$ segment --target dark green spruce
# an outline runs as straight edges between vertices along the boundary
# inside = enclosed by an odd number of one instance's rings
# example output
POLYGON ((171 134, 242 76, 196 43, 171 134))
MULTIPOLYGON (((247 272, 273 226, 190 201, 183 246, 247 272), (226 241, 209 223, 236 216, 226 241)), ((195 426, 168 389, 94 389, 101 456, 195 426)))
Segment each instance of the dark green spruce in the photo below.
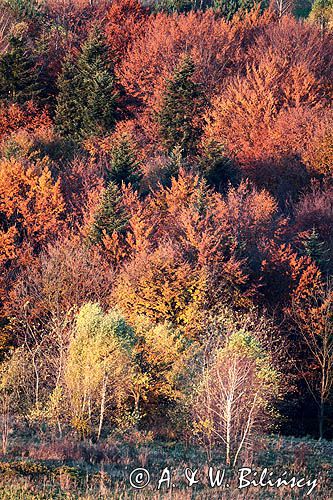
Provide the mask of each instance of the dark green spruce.
POLYGON ((119 186, 124 182, 126 185, 131 184, 134 189, 139 189, 142 177, 142 173, 135 149, 131 143, 130 139, 125 136, 120 139, 120 140, 114 147, 111 153, 111 158, 107 170, 107 179, 119 186))
POLYGON ((40 92, 39 72, 36 60, 25 35, 21 34, 11 36, 8 50, 0 57, 0 99, 21 104, 29 100, 36 99, 40 92))
POLYGON ((103 193, 99 208, 96 212, 91 230, 88 239, 91 244, 97 244, 101 242, 104 235, 110 236, 115 232, 121 233, 125 230, 127 223, 127 218, 125 210, 122 203, 122 196, 120 187, 110 181, 103 193))
POLYGON ((184 157, 195 151, 197 142, 200 136, 201 131, 199 127, 195 125, 195 120, 200 112, 202 104, 202 95, 199 85, 193 81, 193 75, 195 70, 195 66, 191 56, 185 55, 177 67, 171 79, 167 81, 161 107, 157 115, 157 120, 159 125, 162 142, 169 154, 179 146, 183 153, 184 157))
POLYGON ((111 130, 117 119, 119 93, 113 66, 109 58, 106 44, 102 35, 94 31, 83 46, 77 61, 67 60, 58 81, 58 94, 56 110, 56 122, 58 130, 64 138, 80 141, 92 135, 101 135, 111 130))

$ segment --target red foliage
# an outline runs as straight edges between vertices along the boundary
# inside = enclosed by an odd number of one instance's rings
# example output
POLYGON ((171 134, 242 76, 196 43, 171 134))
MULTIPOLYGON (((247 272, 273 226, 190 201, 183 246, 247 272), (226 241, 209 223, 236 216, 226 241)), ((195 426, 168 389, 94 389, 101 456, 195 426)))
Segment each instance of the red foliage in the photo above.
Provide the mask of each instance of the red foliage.
POLYGON ((285 16, 278 22, 272 23, 266 26, 256 38, 255 42, 249 50, 249 57, 252 62, 259 63, 266 56, 268 52, 272 52, 277 59, 282 62, 286 71, 293 67, 304 67, 315 76, 316 81, 324 88, 328 91, 332 89, 330 83, 333 71, 333 46, 331 36, 321 37, 318 29, 314 24, 298 22, 293 16, 285 16))
POLYGON ((125 56, 127 51, 135 39, 143 33, 145 29, 145 24, 148 18, 147 11, 138 0, 114 0, 106 14, 105 32, 110 49, 111 56, 117 60, 125 56))
POLYGON ((321 274, 317 267, 309 257, 300 256, 292 248, 290 244, 278 244, 272 240, 268 241, 265 249, 266 255, 262 262, 262 290, 267 301, 276 306, 288 308, 290 305, 290 300, 297 289, 302 289, 302 293, 306 294, 311 287, 319 283, 321 279, 321 274))
POLYGON ((47 110, 46 109, 40 110, 33 102, 29 102, 23 106, 16 104, 8 104, 2 103, 0 107, 0 135, 1 139, 5 138, 8 135, 21 129, 24 129, 29 132, 33 132, 40 128, 52 128, 52 121, 47 110))

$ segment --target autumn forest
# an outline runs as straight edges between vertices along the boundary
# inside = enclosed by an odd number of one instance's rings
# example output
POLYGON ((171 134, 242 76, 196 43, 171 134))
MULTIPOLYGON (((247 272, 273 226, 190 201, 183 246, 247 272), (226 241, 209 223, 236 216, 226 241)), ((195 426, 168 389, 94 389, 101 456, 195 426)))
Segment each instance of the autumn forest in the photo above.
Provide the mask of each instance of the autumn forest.
MULTIPOLYGON (((259 442, 267 452, 267 439, 309 439, 311 443, 329 443, 333 436, 333 10, 332 0, 256 2, 252 0, 163 0, 144 2, 137 0, 1 0, 0 33, 0 394, 1 472, 23 454, 33 460, 73 459, 80 453, 100 453, 113 464, 107 450, 131 442, 135 449, 148 443, 169 443, 201 451, 209 462, 220 452, 224 464, 231 468, 254 456, 259 442)), ((103 459, 83 459, 96 465, 103 459)), ((59 498, 55 495, 30 498, 59 498)))

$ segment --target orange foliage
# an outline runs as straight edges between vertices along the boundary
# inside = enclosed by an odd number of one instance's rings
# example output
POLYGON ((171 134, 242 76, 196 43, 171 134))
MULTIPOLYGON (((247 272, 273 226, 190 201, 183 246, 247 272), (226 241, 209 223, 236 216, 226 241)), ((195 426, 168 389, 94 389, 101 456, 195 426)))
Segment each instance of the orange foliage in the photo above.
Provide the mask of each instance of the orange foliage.
POLYGON ((0 228, 0 266, 5 263, 9 260, 15 259, 15 240, 17 236, 17 229, 13 226, 8 229, 8 231, 4 231, 0 228))
POLYGON ((286 71, 288 71, 295 67, 303 68, 308 73, 313 75, 321 88, 324 90, 323 96, 329 97, 332 87, 331 81, 332 75, 333 46, 329 37, 324 38, 320 36, 319 31, 315 26, 307 23, 298 22, 293 16, 284 16, 279 22, 271 23, 257 36, 255 42, 249 49, 249 59, 253 62, 258 64, 265 57, 268 52, 272 52, 275 56, 277 60, 281 61, 286 71))
POLYGON ((321 113, 321 118, 317 127, 310 141, 307 141, 302 158, 307 167, 310 172, 332 178, 333 176, 333 168, 332 164, 333 152, 333 115, 332 111, 324 113, 321 113))
POLYGON ((225 204, 220 209, 219 217, 228 227, 232 239, 237 245, 242 246, 245 242, 249 245, 257 244, 260 240, 273 234, 278 235, 278 229, 283 228, 285 221, 277 219, 278 209, 276 200, 265 190, 258 190, 248 181, 242 181, 238 188, 230 188, 228 192, 225 204))
POLYGON ((317 266, 312 261, 310 257, 301 256, 292 248, 290 244, 278 244, 272 240, 266 242, 265 250, 265 257, 262 261, 261 265, 263 290, 267 299, 283 307, 287 310, 290 305, 290 301, 296 292, 304 295, 312 293, 313 288, 318 287, 321 281, 321 274, 317 266))
POLYGON ((64 205, 60 188, 60 181, 54 182, 48 167, 42 163, 26 165, 13 159, 9 160, 0 161, 0 209, 3 219, 3 228, 10 251, 6 250, 7 255, 12 257, 13 251, 12 242, 8 235, 12 235, 11 240, 16 232, 16 246, 19 247, 23 244, 29 244, 35 249, 39 249, 54 237, 62 226, 62 218, 64 211, 64 205))
POLYGON ((136 153, 138 160, 142 160, 145 156, 144 151, 140 142, 140 132, 138 129, 136 120, 125 120, 116 124, 115 129, 112 133, 103 137, 90 137, 83 142, 84 149, 88 152, 93 161, 103 161, 108 162, 110 158, 113 148, 118 146, 122 141, 127 140, 132 146, 136 153))
POLYGON ((210 95, 221 86, 223 80, 230 70, 237 47, 236 34, 236 28, 215 16, 211 10, 204 13, 198 12, 191 12, 186 15, 180 14, 168 15, 161 13, 155 16, 151 16, 147 22, 144 34, 135 41, 130 51, 123 61, 119 71, 121 81, 129 93, 142 100, 146 103, 155 104, 158 99, 165 80, 172 74, 182 54, 187 53, 192 57, 196 67, 195 81, 205 84, 205 92, 210 95))
MULTIPOLYGON (((291 352, 304 332, 298 356, 307 371, 317 374, 320 363, 310 356, 308 338, 316 342, 331 323, 332 290, 322 286, 332 267, 333 231, 333 113, 331 107, 333 91, 333 40, 330 33, 321 33, 315 25, 286 16, 276 19, 271 8, 261 14, 259 5, 246 14, 241 12, 228 22, 212 9, 177 13, 152 13, 141 0, 44 0, 37 23, 29 22, 29 46, 40 70, 39 81, 45 84, 35 101, 20 105, 0 102, 0 357, 14 337, 16 345, 22 345, 22 323, 38 335, 53 333, 65 347, 75 310, 87 302, 99 302, 105 310, 110 306, 132 324, 138 341, 132 355, 148 365, 144 373, 136 373, 137 392, 148 390, 143 409, 149 420, 160 408, 160 398, 174 398, 173 375, 183 362, 183 338, 201 341, 214 328, 223 336, 230 322, 250 330, 254 327, 252 311, 244 321, 244 313, 258 306, 279 326, 290 342, 291 352), (114 128, 102 137, 92 135, 78 145, 57 136, 53 122, 57 93, 56 81, 65 55, 76 56, 91 29, 96 26, 105 33, 110 61, 114 61, 118 96, 114 128), (157 118, 167 83, 184 54, 191 57, 195 66, 193 81, 199 84, 200 109, 190 123, 204 125, 200 143, 189 151, 164 152, 157 118), (143 176, 133 176, 137 192, 129 185, 105 184, 121 155, 122 166, 129 157, 130 168, 137 160, 143 176), (147 380, 150 369, 154 380, 147 380)), ((86 77, 108 84, 98 59, 90 62, 86 77)), ((77 93, 67 90, 68 120, 77 121, 77 93)), ((8 40, 6 28, 0 18, 0 50, 5 50, 8 40)), ((46 359, 54 346, 39 346, 37 361, 46 359)), ((267 342, 277 343, 272 331, 267 333, 267 342)), ((6 82, 3 74, 2 93, 6 98, 6 82)), ((91 90, 92 106, 99 99, 91 90)), ((179 126, 179 137, 188 133, 179 126)), ((23 60, 23 73, 30 70, 23 60)), ((51 387, 48 379, 43 390, 51 387)))
MULTIPOLYGON (((300 306, 302 302, 309 302, 316 294, 322 287, 322 277, 320 272, 317 266, 313 263, 309 263, 302 273, 300 277, 297 285, 293 293, 293 297, 294 305, 296 302, 300 306)), ((303 307, 303 320, 307 321, 309 319, 305 316, 308 311, 303 307)))
POLYGON ((145 315, 155 323, 169 321, 178 327, 182 328, 188 333, 196 329, 200 311, 203 304, 205 288, 205 275, 181 257, 171 244, 165 243, 149 254, 145 252, 140 253, 125 267, 119 276, 113 296, 114 300, 119 304, 125 314, 133 322, 137 315, 145 315))
POLYGON ((248 306, 256 288, 249 283, 245 261, 237 257, 238 247, 258 238, 260 230, 264 233, 272 223, 276 210, 276 203, 268 193, 258 192, 247 184, 242 184, 238 191, 231 190, 225 202, 218 193, 213 193, 198 176, 181 170, 177 179, 173 178, 171 187, 161 189, 143 201, 139 200, 134 193, 127 189, 124 193, 124 203, 127 207, 129 219, 126 243, 128 250, 127 262, 120 274, 115 293, 115 300, 120 303, 127 315, 146 314, 154 321, 161 320, 163 316, 187 329, 194 320, 191 313, 195 310, 196 318, 207 304, 232 303, 238 307, 248 306), (177 294, 181 303, 180 309, 170 310, 170 302, 165 303, 166 297, 170 295, 173 303, 177 294), (248 221, 246 217, 243 227, 241 212, 246 210, 251 223, 247 234, 245 226, 248 221), (244 234, 240 237, 241 226, 244 234), (194 287, 195 282, 199 288, 194 287))
POLYGON ((62 176, 62 192, 66 203, 67 211, 67 218, 72 220, 74 226, 80 226, 85 219, 84 227, 90 218, 97 205, 103 185, 101 167, 98 163, 77 157, 68 165, 62 176))
POLYGON ((274 53, 268 53, 265 58, 259 64, 248 67, 246 76, 237 77, 229 85, 225 92, 213 99, 212 108, 207 115, 206 137, 224 143, 237 157, 245 165, 250 161, 267 157, 272 151, 269 143, 274 135, 274 123, 282 110, 289 107, 312 106, 319 102, 321 95, 321 91, 313 74, 309 73, 303 65, 292 66, 287 73, 283 61, 279 61, 274 53))
MULTIPOLYGON (((267 177, 274 175, 274 168, 277 175, 288 175, 288 168, 283 162, 293 157, 297 163, 298 154, 311 169, 319 171, 322 167, 312 167, 309 136, 323 129, 321 122, 323 115, 329 117, 330 111, 324 108, 331 100, 333 90, 331 83, 333 71, 331 63, 332 46, 328 40, 321 39, 316 28, 304 25, 287 16, 278 24, 272 23, 260 33, 248 52, 248 63, 245 74, 241 71, 212 101, 212 107, 208 112, 206 118, 207 123, 204 140, 209 139, 225 144, 229 151, 235 155, 244 168, 251 172, 263 168, 267 172, 259 172, 259 177, 263 175, 267 177)), ((298 168, 292 175, 293 182, 297 184, 296 175, 302 176, 301 167, 294 164, 291 169, 298 168)), ((328 161, 324 159, 325 166, 328 161)))
POLYGON ((281 110, 275 122, 272 126, 270 136, 264 139, 264 145, 267 155, 271 155, 275 158, 300 155, 304 163, 311 161, 312 139, 324 133, 328 129, 333 117, 332 113, 329 109, 315 108, 307 106, 296 107, 294 108, 288 106, 281 110))
POLYGON ((123 185, 123 204, 129 217, 128 227, 126 237, 126 245, 128 248, 129 255, 135 255, 149 250, 152 245, 152 239, 155 228, 155 224, 154 216, 149 203, 142 202, 141 203, 137 193, 130 188, 123 185))

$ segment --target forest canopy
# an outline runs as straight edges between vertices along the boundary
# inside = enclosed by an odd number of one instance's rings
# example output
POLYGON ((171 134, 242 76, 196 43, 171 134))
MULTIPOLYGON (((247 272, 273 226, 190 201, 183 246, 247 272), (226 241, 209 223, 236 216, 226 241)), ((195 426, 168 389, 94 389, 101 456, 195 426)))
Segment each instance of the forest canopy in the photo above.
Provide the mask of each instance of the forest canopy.
POLYGON ((225 447, 228 464, 236 463, 243 444, 262 431, 274 430, 298 436, 333 437, 333 331, 332 327, 333 213, 333 30, 332 0, 255 2, 247 0, 161 0, 142 2, 135 0, 0 0, 0 400, 3 410, 3 451, 7 450, 10 422, 36 430, 43 427, 50 436, 101 439, 113 431, 124 432, 133 428, 151 432, 157 437, 193 440, 211 450, 216 446, 225 447), (230 394, 236 394, 240 404, 229 408, 230 394))

